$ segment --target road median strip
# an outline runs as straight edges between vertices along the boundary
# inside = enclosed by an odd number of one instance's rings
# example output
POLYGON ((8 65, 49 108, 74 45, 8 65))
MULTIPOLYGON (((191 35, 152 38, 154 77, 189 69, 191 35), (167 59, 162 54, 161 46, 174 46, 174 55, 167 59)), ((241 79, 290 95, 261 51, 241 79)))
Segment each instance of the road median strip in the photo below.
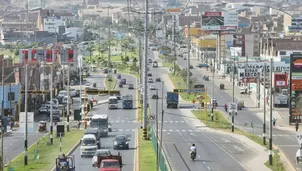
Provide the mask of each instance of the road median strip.
POLYGON ((8 171, 9 168, 14 168, 14 171, 41 171, 50 170, 53 168, 55 161, 56 157, 64 153, 64 154, 68 154, 76 145, 78 145, 79 141, 83 134, 83 130, 73 130, 72 128, 71 132, 65 132, 65 136, 62 137, 62 152, 60 152, 60 138, 54 136, 53 141, 53 145, 49 145, 49 136, 45 136, 40 139, 37 143, 28 148, 28 165, 24 167, 24 153, 23 153, 10 162, 5 169, 5 171, 8 171))
POLYGON ((105 78, 105 85, 107 90, 114 90, 116 88, 117 80, 117 79, 112 76, 107 75, 105 78))
POLYGON ((156 169, 156 157, 152 144, 152 140, 143 140, 142 133, 142 129, 139 129, 138 137, 139 155, 139 170, 142 171, 155 171, 156 169))

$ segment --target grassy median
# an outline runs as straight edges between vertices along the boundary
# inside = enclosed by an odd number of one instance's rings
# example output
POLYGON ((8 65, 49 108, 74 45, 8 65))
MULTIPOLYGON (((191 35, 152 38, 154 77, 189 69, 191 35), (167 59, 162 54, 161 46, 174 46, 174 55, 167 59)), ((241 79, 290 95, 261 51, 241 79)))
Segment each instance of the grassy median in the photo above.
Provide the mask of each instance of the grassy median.
POLYGON ((156 157, 152 144, 152 140, 143 140, 142 137, 142 129, 140 129, 139 132, 138 136, 139 140, 139 170, 142 171, 155 171, 156 169, 156 157))
MULTIPOLYGON (((168 75, 173 84, 176 89, 186 89, 186 83, 183 79, 182 77, 175 75, 174 75, 171 73, 168 74, 168 75)), ((197 96, 204 96, 207 94, 205 93, 179 93, 181 97, 183 100, 192 102, 193 100, 197 101, 197 96)), ((210 102, 210 98, 211 97, 207 96, 207 100, 206 101, 209 102, 210 102)), ((204 100, 205 101, 205 97, 204 100)))
MULTIPOLYGON (((195 110, 191 112, 206 125, 213 128, 224 131, 231 132, 231 128, 232 126, 231 124, 220 111, 215 111, 213 117, 213 122, 212 120, 212 116, 209 110, 208 112, 197 110, 195 110)), ((285 171, 285 168, 282 162, 281 162, 279 154, 275 151, 273 158, 273 162, 274 161, 272 166, 269 165, 268 160, 265 164, 266 166, 274 171, 285 171)), ((268 143, 265 144, 267 145, 263 145, 263 141, 262 137, 257 136, 253 134, 237 129, 235 129, 234 133, 245 136, 255 142, 263 146, 267 149, 269 148, 268 143)))
POLYGON ((109 90, 114 90, 116 86, 117 80, 117 79, 111 76, 107 76, 105 80, 106 89, 109 90))
POLYGON ((63 154, 61 153, 67 154, 79 141, 83 134, 83 131, 77 130, 73 131, 69 132, 65 132, 65 136, 62 139, 62 151, 60 154, 59 147, 59 143, 60 145, 59 139, 55 135, 53 141, 53 145, 48 145, 49 141, 49 136, 46 136, 42 138, 34 145, 28 149, 28 165, 24 167, 24 154, 23 154, 19 156, 9 164, 7 168, 5 168, 5 171, 8 171, 8 167, 10 167, 14 168, 14 171, 42 171, 51 170, 55 165, 55 160, 57 156, 63 154))

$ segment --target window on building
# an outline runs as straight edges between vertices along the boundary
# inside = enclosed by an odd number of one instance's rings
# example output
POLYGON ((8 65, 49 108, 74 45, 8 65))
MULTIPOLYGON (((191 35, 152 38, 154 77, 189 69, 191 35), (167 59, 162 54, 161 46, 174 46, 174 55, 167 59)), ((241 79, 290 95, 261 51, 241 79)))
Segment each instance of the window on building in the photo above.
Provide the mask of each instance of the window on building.
POLYGON ((279 55, 286 55, 286 51, 279 51, 279 55))
POLYGON ((294 54, 302 54, 302 52, 291 52, 294 54))

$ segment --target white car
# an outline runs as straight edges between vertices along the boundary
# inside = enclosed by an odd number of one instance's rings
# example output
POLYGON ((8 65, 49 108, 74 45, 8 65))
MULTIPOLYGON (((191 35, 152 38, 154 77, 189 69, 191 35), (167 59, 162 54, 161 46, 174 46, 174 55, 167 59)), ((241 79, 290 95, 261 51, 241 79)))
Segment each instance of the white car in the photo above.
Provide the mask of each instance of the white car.
POLYGON ((111 154, 110 150, 108 149, 100 149, 96 151, 92 159, 92 166, 94 167, 98 167, 98 156, 110 156, 111 154))
POLYGON ((151 90, 156 90, 156 86, 154 85, 152 85, 148 88, 151 90))
POLYGON ((153 83, 153 78, 148 78, 148 83, 153 83))
POLYGON ((70 89, 70 96, 73 97, 77 95, 77 91, 74 89, 70 89))

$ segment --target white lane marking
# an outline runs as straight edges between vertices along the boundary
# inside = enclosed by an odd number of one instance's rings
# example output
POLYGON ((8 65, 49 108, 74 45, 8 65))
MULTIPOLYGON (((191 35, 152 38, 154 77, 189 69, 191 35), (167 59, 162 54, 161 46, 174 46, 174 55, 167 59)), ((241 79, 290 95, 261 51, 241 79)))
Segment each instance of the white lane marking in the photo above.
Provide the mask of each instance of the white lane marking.
POLYGON ((229 140, 225 138, 221 138, 224 142, 229 143, 231 142, 229 140))
POLYGON ((237 145, 233 145, 233 147, 237 150, 241 152, 244 152, 244 150, 238 146, 237 145))
POLYGON ((171 129, 169 129, 169 132, 173 132, 173 130, 171 129))
POLYGON ((193 136, 195 137, 197 136, 192 133, 189 133, 193 136))
POLYGON ((182 135, 179 130, 175 130, 181 135, 182 137, 182 135))

